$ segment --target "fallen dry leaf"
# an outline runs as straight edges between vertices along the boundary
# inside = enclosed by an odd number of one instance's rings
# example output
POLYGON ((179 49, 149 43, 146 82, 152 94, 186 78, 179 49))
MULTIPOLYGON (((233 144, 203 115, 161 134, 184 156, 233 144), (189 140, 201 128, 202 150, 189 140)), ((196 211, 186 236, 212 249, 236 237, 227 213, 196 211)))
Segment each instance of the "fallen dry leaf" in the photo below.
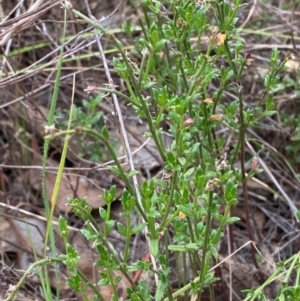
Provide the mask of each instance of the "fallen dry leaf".
POLYGON ((261 237, 263 237, 263 229, 265 225, 266 219, 266 217, 264 213, 259 210, 255 210, 257 211, 253 212, 253 220, 254 220, 257 227, 259 234, 260 232, 261 237))
MULTIPOLYGON (((65 172, 63 175, 60 185, 60 189, 56 203, 56 208, 65 212, 69 211, 71 209, 67 206, 68 198, 74 197, 81 198, 86 197, 87 204, 94 209, 101 207, 105 205, 105 203, 102 198, 102 190, 96 187, 96 185, 92 184, 86 177, 65 172)), ((29 172, 29 180, 32 187, 36 190, 40 191, 42 182, 40 170, 32 169, 29 172)), ((56 171, 46 171, 46 183, 48 199, 51 200, 57 174, 56 171)), ((58 167, 58 163, 51 159, 47 161, 49 163, 48 166, 54 166, 58 167)))

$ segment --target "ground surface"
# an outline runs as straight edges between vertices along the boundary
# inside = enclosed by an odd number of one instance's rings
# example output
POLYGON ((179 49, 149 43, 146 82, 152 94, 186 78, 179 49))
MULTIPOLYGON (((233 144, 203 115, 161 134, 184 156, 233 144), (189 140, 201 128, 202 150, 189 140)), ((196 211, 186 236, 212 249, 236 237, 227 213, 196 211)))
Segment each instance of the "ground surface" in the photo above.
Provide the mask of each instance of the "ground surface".
MULTIPOLYGON (((30 8, 34 1, 15 1, 0 2, 0 41, 2 49, 0 79, 1 96, 0 105, 0 221, 0 299, 4 297, 9 285, 14 285, 33 260, 31 245, 35 246, 37 254, 43 255, 43 237, 45 230, 45 216, 41 194, 41 173, 43 134, 55 77, 55 69, 58 59, 61 33, 63 28, 63 10, 59 1, 51 0, 39 5, 39 9, 32 14, 30 8), (25 216, 29 225, 32 237, 28 236, 25 216)), ((290 51, 296 54, 296 60, 289 70, 280 75, 281 85, 278 89, 276 103, 278 114, 263 121, 258 127, 249 129, 248 136, 265 148, 259 150, 260 166, 264 171, 248 183, 256 244, 269 264, 263 263, 267 274, 271 273, 275 262, 285 259, 299 250, 298 227, 291 212, 291 203, 300 209, 299 198, 300 186, 299 182, 300 156, 299 77, 297 57, 297 47, 299 43, 300 11, 298 2, 253 0, 248 2, 248 6, 240 11, 238 25, 246 42, 246 52, 251 52, 253 60, 244 79, 243 86, 247 106, 257 106, 258 95, 263 86, 263 78, 268 68, 272 47, 278 47, 282 52, 281 58, 290 51)), ((64 176, 57 206, 56 217, 63 214, 74 228, 70 242, 75 245, 82 257, 80 268, 93 280, 94 274, 90 267, 93 260, 93 253, 76 230, 83 225, 70 211, 66 205, 66 196, 88 197, 88 203, 96 210, 104 204, 99 195, 113 184, 117 184, 119 196, 123 186, 107 169, 107 154, 100 144, 101 153, 95 153, 93 143, 87 139, 77 144, 79 137, 75 136, 72 140, 67 159, 68 172, 64 176)), ((74 103, 82 109, 83 100, 92 97, 84 92, 88 86, 103 86, 107 83, 94 38, 90 30, 67 45, 59 94, 57 124, 63 126, 68 117, 64 109, 69 109, 74 75, 76 79, 74 103)), ((121 105, 132 150, 137 150, 134 156, 135 166, 142 173, 141 181, 158 176, 163 167, 153 143, 142 137, 148 126, 134 114, 124 101, 121 105)), ((123 20, 130 19, 134 27, 140 17, 138 12, 133 14, 127 1, 72 1, 73 7, 88 15, 87 2, 93 16, 98 19, 109 16, 103 23, 104 27, 120 29, 123 20)), ((255 285, 257 277, 255 269, 249 261, 249 244, 241 253, 226 261, 223 271, 223 277, 226 284, 226 271, 231 263, 234 276, 233 284, 237 301, 240 289, 255 285)), ((110 96, 106 95, 97 109, 102 111, 100 121, 108 125, 114 146, 122 157, 122 147, 118 141, 118 134, 112 113, 113 109, 110 96)), ((55 167, 47 173, 48 193, 51 197, 62 147, 62 141, 56 140, 51 143, 49 166, 55 167)), ((240 203, 232 214, 241 217, 241 222, 234 226, 237 248, 248 242, 242 195, 238 195, 240 203)), ((27 286, 19 293, 18 300, 43 299, 39 290, 39 282, 34 278, 27 280, 27 286)), ((89 27, 68 14, 67 36, 72 37, 89 27)), ((132 259, 143 258, 147 251, 143 236, 137 236, 132 245, 132 259)), ((114 232, 110 240, 115 249, 121 252, 123 243, 118 233, 114 232)), ((133 42, 119 30, 118 37, 129 50, 133 42)), ((62 298, 67 299, 78 298, 65 286, 62 291, 62 298)), ((116 73, 112 73, 116 85, 124 92, 124 86, 116 73)), ((247 145, 248 160, 254 156, 253 145, 251 141, 247 145)), ((113 214, 119 219, 120 206, 116 200, 113 207, 113 214)), ((113 50, 107 55, 110 68, 112 58, 119 55, 113 50)), ((110 41, 102 38, 106 50, 113 49, 110 41)), ((105 287, 107 301, 112 293, 105 287)), ((233 141, 237 138, 231 133, 225 132, 233 141)), ((120 292, 127 285, 123 280, 120 285, 120 292)), ((205 50, 206 44, 204 38, 200 46, 205 50)), ((223 287, 216 298, 222 299, 223 287)), ((170 146, 171 140, 166 140, 165 144, 170 146)), ((224 250, 228 249, 224 237, 224 250)), ((174 286, 176 286, 176 274, 174 274, 174 286)), ((229 99, 236 96, 228 94, 229 99)))

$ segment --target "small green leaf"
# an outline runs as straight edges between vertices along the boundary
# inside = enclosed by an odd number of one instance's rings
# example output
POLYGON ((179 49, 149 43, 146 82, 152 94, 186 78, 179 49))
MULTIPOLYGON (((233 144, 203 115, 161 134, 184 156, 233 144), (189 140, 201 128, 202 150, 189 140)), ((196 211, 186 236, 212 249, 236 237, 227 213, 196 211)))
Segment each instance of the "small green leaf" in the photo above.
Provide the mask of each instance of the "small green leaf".
POLYGON ((102 219, 106 220, 107 216, 107 212, 104 208, 100 207, 99 210, 99 214, 102 219))
POLYGON ((68 257, 72 258, 76 258, 77 257, 77 253, 75 249, 69 244, 67 244, 66 248, 66 252, 68 256, 68 257))
POLYGON ((214 272, 210 272, 206 274, 204 280, 204 284, 207 285, 211 284, 217 281, 219 279, 215 277, 214 276, 214 272))
POLYGON ((159 41, 158 41, 155 46, 154 49, 154 53, 157 53, 161 51, 164 46, 166 42, 166 41, 167 40, 163 39, 159 41))
POLYGON ((268 110, 270 111, 266 111, 264 114, 265 116, 269 116, 269 117, 277 113, 277 111, 275 110, 268 110))
POLYGON ((279 50, 277 48, 273 48, 272 51, 271 60, 271 64, 274 65, 276 64, 279 57, 279 50))
POLYGON ((106 125, 105 124, 102 128, 101 133, 105 140, 108 140, 109 138, 109 133, 106 125))
POLYGON ((226 182, 225 191, 225 198, 226 202, 228 202, 232 199, 236 197, 237 189, 237 185, 230 180, 228 180, 227 184, 226 182))
POLYGON ((235 48, 236 54, 239 54, 244 47, 244 43, 241 42, 243 41, 237 41, 235 48))
POLYGON ((104 286, 109 284, 109 280, 107 279, 102 278, 98 283, 99 286, 104 286))
POLYGON ((231 217, 226 220, 226 225, 236 223, 234 222, 240 221, 240 218, 238 217, 231 217))
POLYGON ((144 90, 152 88, 156 85, 158 84, 155 82, 148 82, 143 85, 143 89, 146 89, 144 90))
POLYGON ((104 232, 106 236, 109 235, 109 234, 111 230, 115 224, 115 221, 113 220, 109 220, 105 222, 105 228, 104 232))
POLYGON ((135 175, 139 174, 139 172, 135 170, 131 170, 128 174, 127 172, 127 177, 130 178, 134 176, 135 175))
POLYGON ((179 159, 178 157, 178 160, 181 165, 181 166, 185 166, 186 162, 186 159, 184 157, 180 157, 179 159))
POLYGON ((199 142, 195 143, 194 143, 191 149, 191 153, 195 153, 199 150, 200 144, 199 142))
POLYGON ((176 163, 176 159, 172 151, 170 150, 168 151, 167 152, 167 159, 169 164, 171 165, 175 165, 176 163))
POLYGON ((197 174, 194 181, 195 185, 199 190, 204 187, 207 181, 206 177, 203 175, 199 175, 197 174))
POLYGON ((67 282, 71 289, 73 289, 75 291, 80 291, 81 287, 81 279, 79 275, 77 274, 75 275, 71 278, 67 278, 67 282))
POLYGON ((155 301, 160 301, 162 300, 165 293, 167 289, 168 285, 168 281, 165 279, 159 279, 159 281, 156 289, 155 296, 155 301))
POLYGON ((58 223, 60 234, 63 239, 67 239, 68 237, 68 228, 66 219, 65 219, 61 216, 60 215, 58 222, 58 223))
POLYGON ((118 222, 117 225, 118 231, 123 237, 127 237, 127 229, 123 224, 118 222))
POLYGON ((109 166, 108 169, 115 175, 121 177, 122 176, 120 171, 118 167, 116 166, 109 166))
POLYGON ((173 123, 177 125, 181 125, 183 117, 178 114, 174 112, 170 111, 172 112, 169 112, 168 116, 173 123))
POLYGON ((105 190, 104 190, 102 198, 105 202, 107 204, 109 204, 113 202, 115 198, 116 190, 116 185, 115 185, 111 186, 111 187, 109 191, 105 190))
POLYGON ((135 235, 136 234, 142 231, 147 225, 147 223, 144 223, 140 224, 132 229, 131 230, 131 234, 135 235))
POLYGON ((68 243, 66 245, 66 255, 64 255, 64 258, 63 263, 70 269, 74 269, 77 265, 80 259, 80 258, 77 254, 76 250, 68 243))
POLYGON ((186 252, 189 250, 185 247, 187 246, 181 245, 169 245, 168 248, 169 251, 178 252, 186 252))
POLYGON ((267 111, 272 110, 275 108, 274 99, 273 95, 271 94, 269 94, 267 98, 266 105, 266 109, 267 111))
POLYGON ((294 293, 294 297, 293 295, 294 299, 295 300, 300 300, 300 288, 298 285, 296 288, 295 286, 294 293))
POLYGON ((195 167, 193 167, 189 169, 185 172, 184 176, 187 178, 188 178, 192 175, 195 170, 195 167))
POLYGON ((159 243, 158 239, 151 239, 150 242, 150 252, 153 256, 157 258, 159 253, 159 243))
POLYGON ((138 267, 132 266, 128 266, 127 265, 126 270, 128 273, 132 273, 137 271, 140 269, 138 267))
POLYGON ((118 71, 125 71, 127 69, 126 64, 122 63, 121 62, 120 60, 115 57, 113 58, 113 62, 114 68, 118 71))
POLYGON ((83 229, 80 231, 84 237, 88 240, 89 240, 94 236, 90 231, 86 229, 83 229))
POLYGON ((152 43, 152 45, 154 45, 158 43, 159 39, 159 34, 156 28, 156 25, 154 24, 151 25, 153 26, 150 30, 151 34, 150 32, 150 39, 152 43))
POLYGON ((184 246, 188 249, 186 250, 194 250, 195 251, 199 249, 199 246, 195 243, 189 243, 184 246))
POLYGON ((144 133, 144 138, 152 138, 152 133, 147 131, 144 133))
POLYGON ((238 202, 237 198, 232 198, 231 200, 227 201, 227 205, 229 206, 233 206, 237 204, 238 204, 238 202))

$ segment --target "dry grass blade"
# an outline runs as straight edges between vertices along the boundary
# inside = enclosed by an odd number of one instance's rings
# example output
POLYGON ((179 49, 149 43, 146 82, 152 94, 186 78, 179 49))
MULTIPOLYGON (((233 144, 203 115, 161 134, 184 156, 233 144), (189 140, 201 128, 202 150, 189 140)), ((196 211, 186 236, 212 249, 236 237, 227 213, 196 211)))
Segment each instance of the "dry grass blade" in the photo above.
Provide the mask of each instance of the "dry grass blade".
MULTIPOLYGON (((283 188, 278 182, 270 170, 262 159, 258 157, 258 161, 260 166, 262 167, 269 177, 273 183, 278 189, 287 202, 297 222, 299 222, 299 219, 297 214, 298 210, 291 199, 290 198, 284 190, 283 188)), ((258 156, 249 142, 246 142, 253 155, 258 156)))
POLYGON ((40 6, 37 5, 42 3, 42 1, 39 1, 34 5, 25 13, 16 18, 9 20, 5 22, 0 25, 0 30, 3 30, 3 32, 0 36, 0 46, 4 46, 8 41, 11 37, 15 35, 21 31, 29 27, 44 14, 49 10, 55 6, 61 3, 61 1, 59 0, 52 0, 40 6))
MULTIPOLYGON (((0 207, 2 207, 6 209, 10 209, 10 210, 19 212, 20 213, 25 215, 26 216, 32 217, 39 220, 47 222, 47 220, 46 218, 36 214, 30 212, 26 210, 21 209, 7 204, 0 202, 0 207)), ((75 228, 71 226, 68 226, 68 229, 79 233, 80 229, 75 228)), ((53 226, 54 225, 58 225, 58 222, 54 221, 52 221, 53 226)))

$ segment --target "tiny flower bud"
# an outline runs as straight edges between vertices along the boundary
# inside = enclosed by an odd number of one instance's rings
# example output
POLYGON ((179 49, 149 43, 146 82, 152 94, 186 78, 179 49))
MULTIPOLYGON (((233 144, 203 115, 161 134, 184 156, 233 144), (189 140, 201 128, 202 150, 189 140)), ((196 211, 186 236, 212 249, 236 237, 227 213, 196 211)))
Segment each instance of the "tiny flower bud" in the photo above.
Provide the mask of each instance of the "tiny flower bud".
POLYGON ((258 160, 257 156, 254 156, 251 162, 251 170, 253 170, 253 171, 258 169, 259 163, 258 165, 258 160))
POLYGON ((49 126, 47 125, 44 126, 44 133, 47 135, 54 135, 56 131, 55 125, 53 124, 49 126))
POLYGON ((214 186, 218 187, 217 186, 219 185, 220 181, 219 179, 215 178, 214 179, 210 179, 207 183, 205 189, 207 191, 213 191, 214 186))
POLYGON ((226 39, 226 34, 224 33, 218 33, 217 36, 217 44, 218 46, 222 46, 224 43, 226 39))
POLYGON ((203 104, 204 103, 210 104, 213 103, 213 99, 211 98, 207 98, 203 100, 203 104))
POLYGON ((251 65, 252 61, 253 61, 252 56, 250 51, 248 54, 247 52, 246 59, 246 65, 249 65, 247 66, 251 65))
POLYGON ((210 116, 210 120, 213 121, 218 121, 222 120, 223 116, 222 114, 214 114, 210 116))
POLYGON ((294 72, 298 70, 300 66, 300 62, 298 58, 292 52, 285 57, 285 66, 287 71, 290 72, 294 72))
POLYGON ((88 86, 85 90, 84 88, 84 93, 85 91, 88 95, 89 94, 93 92, 97 92, 98 88, 95 86, 88 86))
POLYGON ((180 211, 179 214, 179 218, 180 220, 184 220, 186 218, 186 214, 184 212, 180 211))
POLYGON ((191 118, 189 118, 184 121, 184 125, 185 127, 192 126, 194 124, 194 120, 191 118))

